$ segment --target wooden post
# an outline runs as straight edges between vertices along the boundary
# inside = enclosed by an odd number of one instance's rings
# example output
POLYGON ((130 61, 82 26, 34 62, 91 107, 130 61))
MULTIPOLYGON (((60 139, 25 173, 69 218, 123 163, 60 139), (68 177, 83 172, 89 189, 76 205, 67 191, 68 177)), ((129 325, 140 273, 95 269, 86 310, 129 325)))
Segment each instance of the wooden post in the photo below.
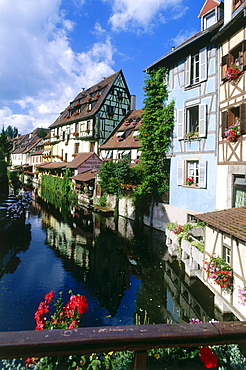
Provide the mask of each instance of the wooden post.
POLYGON ((144 351, 137 351, 135 352, 134 361, 134 370, 146 370, 147 368, 147 352, 146 350, 144 351))

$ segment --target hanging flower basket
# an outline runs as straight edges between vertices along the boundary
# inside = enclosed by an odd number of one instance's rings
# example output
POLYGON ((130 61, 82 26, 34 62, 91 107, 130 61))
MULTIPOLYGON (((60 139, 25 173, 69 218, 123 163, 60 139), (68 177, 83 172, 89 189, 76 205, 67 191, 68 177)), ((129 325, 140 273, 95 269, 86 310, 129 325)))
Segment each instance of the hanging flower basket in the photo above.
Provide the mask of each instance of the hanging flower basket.
POLYGON ((75 131, 73 134, 74 137, 75 135, 75 137, 79 135, 79 132, 75 131))
POLYGON ((67 114, 66 119, 69 119, 70 117, 70 115, 68 115, 67 114))
POLYGON ((76 112, 75 112, 71 115, 74 116, 76 116, 80 113, 76 112))
POLYGON ((236 142, 240 136, 240 125, 239 123, 234 125, 233 125, 228 128, 229 129, 225 131, 225 136, 228 141, 232 142, 236 142))
POLYGON ((228 68, 226 72, 226 74, 229 80, 233 80, 239 77, 242 72, 242 71, 241 67, 235 64, 231 64, 228 68))

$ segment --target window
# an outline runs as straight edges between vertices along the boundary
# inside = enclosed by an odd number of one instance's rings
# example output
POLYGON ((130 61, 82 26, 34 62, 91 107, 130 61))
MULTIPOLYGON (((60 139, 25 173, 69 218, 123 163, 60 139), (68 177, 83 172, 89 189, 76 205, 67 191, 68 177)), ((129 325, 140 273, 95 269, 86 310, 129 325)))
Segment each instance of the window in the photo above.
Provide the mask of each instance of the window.
POLYGON ((208 28, 217 22, 216 16, 215 9, 213 11, 208 14, 204 17, 204 29, 207 29, 208 28))
POLYGON ((75 143, 74 148, 74 153, 79 153, 79 143, 75 143))
POLYGON ((229 52, 229 54, 223 56, 221 60, 221 72, 222 80, 227 79, 227 77, 226 72, 230 65, 231 64, 235 64, 241 67, 243 71, 246 67, 246 41, 244 41, 236 46, 236 47, 229 52))
POLYGON ((188 56, 185 61, 185 87, 188 87, 201 82, 207 79, 207 49, 205 48, 203 49, 202 49, 197 53, 188 56))
POLYGON ((229 266, 231 263, 231 250, 228 246, 224 245, 223 246, 223 257, 225 260, 227 264, 228 262, 229 266))
POLYGON ((177 136, 178 140, 199 138, 206 137, 207 126, 206 119, 206 104, 202 104, 193 106, 183 109, 177 110, 177 117, 176 121, 177 131, 177 136))
POLYGON ((193 159, 195 160, 179 160, 177 163, 177 184, 181 186, 186 185, 186 178, 193 178, 194 180, 194 184, 201 188, 205 188, 206 186, 206 172, 207 162, 203 160, 199 160, 193 159))
POLYGON ((240 134, 242 135, 246 133, 246 103, 244 103, 239 106, 235 107, 234 107, 222 112, 221 119, 221 137, 224 138, 225 136, 225 131, 231 126, 237 123, 241 124, 240 125, 240 134))

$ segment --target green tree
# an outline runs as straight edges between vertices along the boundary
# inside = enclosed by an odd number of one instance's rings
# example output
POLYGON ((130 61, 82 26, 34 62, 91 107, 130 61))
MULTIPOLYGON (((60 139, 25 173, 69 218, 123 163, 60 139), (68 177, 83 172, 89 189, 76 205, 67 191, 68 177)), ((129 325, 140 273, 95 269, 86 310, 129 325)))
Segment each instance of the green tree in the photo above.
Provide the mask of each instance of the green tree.
POLYGON ((131 177, 130 172, 129 160, 128 159, 124 159, 122 160, 117 161, 119 162, 115 162, 111 160, 102 162, 100 166, 99 173, 100 180, 99 183, 101 187, 103 192, 105 192, 109 194, 119 194, 120 188, 120 184, 122 183, 129 182, 131 177))
POLYGON ((47 132, 44 128, 40 128, 37 132, 37 136, 40 138, 42 138, 46 137, 47 133, 47 132))
POLYGON ((0 134, 0 159, 5 160, 8 162, 10 157, 10 154, 12 147, 11 143, 9 142, 5 131, 3 126, 2 131, 0 134))
POLYGON ((167 88, 164 81, 168 73, 167 69, 163 67, 160 68, 155 70, 149 70, 145 82, 145 88, 144 110, 142 122, 140 129, 140 141, 142 145, 141 164, 140 164, 144 172, 142 184, 138 187, 137 196, 144 196, 148 195, 153 200, 158 201, 163 192, 169 189, 169 162, 166 158, 166 152, 169 150, 174 121, 174 102, 167 103, 168 96, 167 92, 167 88))
POLYGON ((12 127, 10 124, 5 131, 6 135, 11 138, 13 138, 17 136, 18 134, 18 128, 16 127, 12 127))

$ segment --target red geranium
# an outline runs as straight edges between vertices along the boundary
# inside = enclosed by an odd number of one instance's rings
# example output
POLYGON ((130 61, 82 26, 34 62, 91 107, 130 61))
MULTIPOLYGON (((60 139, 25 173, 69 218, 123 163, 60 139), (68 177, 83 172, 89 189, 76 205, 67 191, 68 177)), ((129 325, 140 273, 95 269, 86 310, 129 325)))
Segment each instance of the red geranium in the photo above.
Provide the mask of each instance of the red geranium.
POLYGON ((203 363, 206 369, 207 368, 214 368, 218 366, 218 360, 216 356, 211 350, 209 347, 201 347, 199 351, 200 353, 200 358, 203 363))

